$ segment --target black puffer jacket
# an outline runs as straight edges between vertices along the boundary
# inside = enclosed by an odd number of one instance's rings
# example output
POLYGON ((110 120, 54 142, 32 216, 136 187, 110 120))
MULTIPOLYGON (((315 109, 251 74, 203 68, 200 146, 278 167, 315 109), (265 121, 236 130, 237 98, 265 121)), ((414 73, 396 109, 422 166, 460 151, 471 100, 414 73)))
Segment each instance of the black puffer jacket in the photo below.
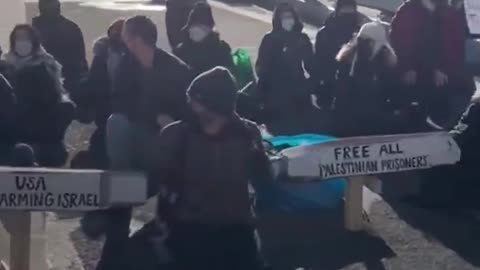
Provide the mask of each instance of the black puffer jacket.
POLYGON ((174 50, 174 54, 177 56, 190 66, 195 76, 211 69, 217 66, 222 66, 232 70, 233 64, 230 45, 222 39, 221 41, 219 34, 215 32, 211 33, 204 41, 197 43, 192 41, 188 36, 188 32, 185 28, 184 35, 185 37, 183 42, 174 50))
POLYGON ((300 108, 304 108, 309 99, 310 86, 305 75, 305 71, 312 75, 313 48, 309 38, 303 31, 303 25, 293 7, 285 3, 279 5, 276 9, 273 16, 273 30, 264 36, 259 49, 258 58, 256 64, 256 69, 259 81, 259 90, 266 107, 275 112, 282 112, 295 111, 300 108), (290 12, 295 16, 296 24, 291 32, 284 31, 281 25, 281 13, 290 12))

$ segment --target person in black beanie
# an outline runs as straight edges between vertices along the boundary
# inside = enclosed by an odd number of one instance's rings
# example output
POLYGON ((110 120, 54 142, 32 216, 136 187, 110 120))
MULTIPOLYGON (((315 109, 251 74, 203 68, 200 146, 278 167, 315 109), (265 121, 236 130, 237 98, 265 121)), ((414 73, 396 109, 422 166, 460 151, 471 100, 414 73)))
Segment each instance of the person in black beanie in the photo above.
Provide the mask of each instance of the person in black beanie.
POLYGON ((206 3, 197 3, 190 13, 188 21, 183 30, 182 40, 178 47, 173 50, 174 54, 181 59, 191 67, 195 75, 199 74, 217 66, 222 66, 231 69, 233 66, 233 60, 231 54, 231 48, 229 44, 220 38, 220 34, 215 29, 215 23, 210 5, 206 3))
POLYGON ((235 111, 237 88, 232 75, 226 68, 217 67, 198 76, 191 85, 187 93, 191 110, 195 117, 188 120, 173 123, 162 130, 156 150, 158 154, 155 175, 161 184, 158 209, 160 217, 164 218, 171 229, 169 243, 178 268, 183 270, 194 269, 261 269, 248 189, 249 180, 253 178, 265 180, 270 179, 269 162, 263 147, 259 130, 255 124, 239 117, 235 111))

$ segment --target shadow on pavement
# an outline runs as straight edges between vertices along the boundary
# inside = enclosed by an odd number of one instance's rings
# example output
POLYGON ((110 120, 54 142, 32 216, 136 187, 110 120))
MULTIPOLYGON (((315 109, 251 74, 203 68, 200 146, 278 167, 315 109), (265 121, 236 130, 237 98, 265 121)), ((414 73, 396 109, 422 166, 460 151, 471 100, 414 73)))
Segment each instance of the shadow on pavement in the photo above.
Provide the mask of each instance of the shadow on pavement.
POLYGON ((416 193, 420 180, 418 174, 412 173, 405 174, 391 175, 385 178, 383 182, 383 197, 387 202, 395 211, 400 218, 416 229, 421 231, 430 242, 440 242, 443 246, 456 252, 459 256, 473 265, 480 266, 480 256, 477 255, 480 248, 480 224, 472 219, 459 214, 449 213, 446 211, 436 211, 417 208, 402 202, 402 197, 416 193))
POLYGON ((84 270, 94 270, 100 256, 102 250, 103 242, 102 240, 89 240, 83 233, 79 227, 74 231, 70 233, 70 238, 75 248, 83 266, 84 270))
POLYGON ((343 227, 342 211, 337 209, 322 211, 315 215, 289 214, 280 213, 262 214, 259 225, 263 249, 267 260, 275 270, 294 269, 301 267, 306 269, 319 270, 340 269, 353 263, 363 263, 368 270, 384 269, 381 259, 395 256, 394 252, 390 249, 382 239, 366 232, 356 233, 347 232, 343 227))

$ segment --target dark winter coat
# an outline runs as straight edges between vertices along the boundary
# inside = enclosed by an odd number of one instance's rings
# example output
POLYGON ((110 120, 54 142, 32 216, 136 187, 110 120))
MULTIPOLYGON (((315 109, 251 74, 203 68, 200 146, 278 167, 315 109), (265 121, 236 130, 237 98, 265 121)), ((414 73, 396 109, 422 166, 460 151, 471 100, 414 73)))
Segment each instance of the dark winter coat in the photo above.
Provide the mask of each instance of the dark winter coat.
POLYGON ((53 167, 58 167, 63 166, 67 158, 67 154, 64 143, 64 137, 66 130, 72 121, 74 113, 74 105, 63 97, 59 92, 52 90, 56 87, 55 80, 48 71, 45 66, 39 65, 34 65, 23 68, 17 72, 16 76, 18 80, 16 88, 18 103, 15 115, 16 131, 17 139, 21 142, 31 145, 35 150, 37 161, 40 166, 53 167))
MULTIPOLYGON (((174 50, 174 54, 190 66, 195 76, 211 69, 217 66, 222 66, 232 70, 233 65, 233 61, 231 53, 231 48, 229 44, 223 40, 221 40, 218 33, 214 32, 209 35, 204 41, 197 43, 190 40, 187 33, 184 33, 184 41, 174 50)), ((186 29, 185 32, 189 32, 186 29)))
POLYGON ((297 13, 288 5, 283 5, 276 9, 273 16, 273 30, 269 33, 265 35, 260 45, 256 67, 260 94, 265 105, 273 112, 283 112, 294 111, 304 107, 309 101, 310 86, 304 72, 312 74, 313 47, 309 38, 303 31, 303 25, 298 17, 297 13), (296 24, 291 32, 287 32, 282 29, 280 15, 285 11, 293 13, 296 18, 296 24))
POLYGON ((107 37, 103 37, 96 40, 93 46, 93 58, 86 85, 78 94, 74 100, 77 105, 77 109, 79 109, 87 114, 93 114, 95 122, 98 128, 105 128, 106 122, 111 113, 111 101, 113 77, 126 51, 122 48, 114 48, 107 37))
POLYGON ((114 77, 112 99, 112 113, 120 113, 124 114, 132 121, 142 126, 152 129, 158 129, 156 118, 161 114, 166 114, 176 120, 182 119, 187 115, 186 98, 186 91, 193 77, 189 66, 176 57, 160 49, 156 49, 153 66, 151 70, 144 70, 133 56, 129 54, 124 56, 114 77))
POLYGON ((448 7, 440 7, 433 13, 429 12, 419 1, 408 1, 400 7, 392 21, 391 28, 391 42, 398 56, 398 69, 401 75, 410 70, 416 70, 420 79, 424 78, 433 82, 432 72, 437 69, 447 74, 451 83, 464 75, 464 46, 465 36, 463 20, 459 13, 452 8, 448 7))
POLYGON ((14 116, 16 105, 16 101, 14 93, 12 88, 10 84, 4 76, 0 74, 0 164, 5 165, 8 161, 8 157, 10 149, 14 146, 17 140, 15 132, 15 122, 14 116))
POLYGON ((323 27, 317 33, 315 45, 315 55, 314 59, 315 65, 314 73, 312 74, 315 84, 318 85, 324 84, 330 87, 336 79, 336 74, 341 65, 336 60, 336 56, 344 44, 348 43, 359 29, 361 25, 361 20, 359 15, 346 15, 340 16, 333 12, 326 20, 323 27))
POLYGON ((478 148, 480 145, 480 103, 478 99, 471 104, 464 114, 459 122, 454 128, 451 132, 455 139, 461 149, 462 153, 461 163, 476 167, 480 158, 480 148, 478 148))
MULTIPOLYGON (((249 181, 253 179, 268 181, 270 174, 268 158, 264 151, 259 130, 254 123, 234 116, 220 134, 215 136, 210 136, 204 133, 200 125, 192 121, 174 123, 163 130, 159 139, 159 144, 156 148, 157 160, 153 166, 160 182, 167 187, 168 193, 178 195, 178 200, 173 206, 171 218, 177 222, 210 225, 217 225, 250 224, 252 220, 251 205, 248 188, 249 181)), ((161 217, 166 215, 160 212, 161 217)), ((162 207, 158 207, 161 212, 162 207)))
POLYGON ((73 88, 77 87, 78 82, 85 76, 87 75, 88 69, 86 58, 85 48, 83 35, 78 25, 63 16, 60 15, 56 17, 52 17, 40 16, 33 18, 32 23, 33 27, 37 30, 40 35, 42 43, 46 50, 56 58, 63 67, 63 76, 65 79, 65 88, 69 91, 73 88))
POLYGON ((196 0, 168 0, 166 4, 166 10, 165 19, 167 35, 169 43, 172 49, 177 47, 181 43, 183 39, 182 29, 187 23, 190 11, 194 7, 196 0))

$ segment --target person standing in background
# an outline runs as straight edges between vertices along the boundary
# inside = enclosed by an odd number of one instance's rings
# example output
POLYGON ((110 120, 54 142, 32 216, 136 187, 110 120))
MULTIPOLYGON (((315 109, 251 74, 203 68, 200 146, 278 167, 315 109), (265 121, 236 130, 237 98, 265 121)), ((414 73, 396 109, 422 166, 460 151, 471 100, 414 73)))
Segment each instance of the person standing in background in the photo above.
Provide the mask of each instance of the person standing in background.
POLYGON ((38 6, 40 15, 32 19, 32 25, 39 34, 43 45, 47 52, 54 56, 57 61, 63 66, 64 87, 69 92, 73 92, 78 90, 79 84, 87 75, 88 71, 88 64, 86 58, 84 39, 81 29, 72 21, 68 19, 61 14, 61 4, 59 0, 39 0, 38 6))
POLYGON ((336 62, 336 57, 342 46, 350 41, 353 37, 355 32, 358 31, 362 24, 360 15, 357 10, 357 5, 356 0, 337 0, 334 12, 326 19, 323 27, 318 32, 316 37, 314 63, 315 68, 312 77, 318 102, 317 103, 328 107, 333 100, 336 77, 338 71, 342 63, 336 62))

